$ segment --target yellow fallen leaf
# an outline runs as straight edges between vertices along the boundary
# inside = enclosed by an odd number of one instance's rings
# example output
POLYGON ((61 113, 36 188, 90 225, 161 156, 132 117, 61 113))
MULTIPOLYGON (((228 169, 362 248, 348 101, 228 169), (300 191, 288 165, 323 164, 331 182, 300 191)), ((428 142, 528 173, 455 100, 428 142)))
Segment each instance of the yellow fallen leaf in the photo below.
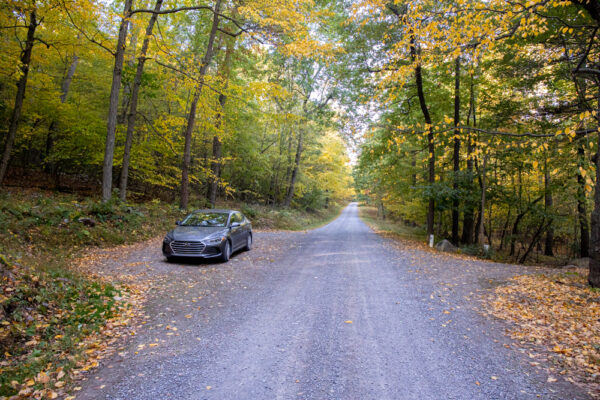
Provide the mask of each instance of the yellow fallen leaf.
POLYGON ((499 377, 493 376, 491 376, 491 380, 497 380, 498 378, 499 377))
POLYGON ((345 323, 347 324, 351 324, 354 322, 351 320, 346 320, 345 323))
POLYGON ((56 392, 49 390, 51 391, 47 392, 47 395, 49 399, 55 399, 59 396, 58 395, 56 392))
POLYGON ((54 386, 58 388, 60 388, 64 386, 65 384, 65 382, 63 381, 57 381, 54 386))
POLYGON ((206 386, 207 391, 208 390, 211 390, 213 388, 210 386, 206 386))
POLYGON ((481 382, 477 381, 474 383, 479 386, 481 384, 479 383, 481 382))
POLYGON ((551 376, 549 376, 547 380, 547 382, 551 383, 556 382, 557 382, 557 379, 551 376))
POLYGON ((150 346, 148 347, 154 347, 158 346, 158 343, 152 343, 148 345, 150 346))
POLYGON ((30 379, 26 381, 26 385, 29 386, 33 386, 35 383, 36 382, 32 379, 30 379))
POLYGON ((193 317, 191 316, 193 315, 187 314, 189 315, 185 315, 185 318, 189 318, 188 319, 193 317))

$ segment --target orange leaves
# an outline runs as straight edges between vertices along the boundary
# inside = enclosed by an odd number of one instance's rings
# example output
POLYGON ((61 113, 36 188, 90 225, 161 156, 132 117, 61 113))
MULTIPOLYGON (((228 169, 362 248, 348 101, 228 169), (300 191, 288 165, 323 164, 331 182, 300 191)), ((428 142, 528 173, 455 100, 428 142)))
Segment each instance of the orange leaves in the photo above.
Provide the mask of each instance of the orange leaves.
MULTIPOLYGON (((600 336, 600 294, 587 286, 585 270, 581 269, 575 273, 571 272, 560 275, 530 275, 514 277, 512 285, 498 287, 488 303, 488 309, 494 316, 514 323, 516 327, 509 332, 511 336, 520 341, 521 345, 530 344, 542 346, 547 352, 546 356, 553 361, 549 371, 569 375, 569 379, 585 385, 589 388, 598 389, 597 377, 600 372, 600 336)), ((555 378, 549 377, 547 382, 556 382, 555 378)), ((539 362, 532 362, 531 365, 539 365, 539 362)), ((536 358, 535 354, 530 354, 530 358, 536 358)))

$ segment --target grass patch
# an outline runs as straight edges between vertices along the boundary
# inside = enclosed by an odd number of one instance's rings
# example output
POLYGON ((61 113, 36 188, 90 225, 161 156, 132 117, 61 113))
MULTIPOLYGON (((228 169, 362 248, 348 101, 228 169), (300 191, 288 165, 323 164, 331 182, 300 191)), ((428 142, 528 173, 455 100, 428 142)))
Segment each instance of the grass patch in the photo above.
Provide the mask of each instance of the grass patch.
POLYGON ((421 227, 416 227, 408 226, 399 220, 387 219, 383 220, 377 217, 377 208, 369 206, 361 205, 359 208, 359 216, 364 222, 377 232, 395 236, 403 239, 424 242, 426 241, 426 231, 421 227))
POLYGON ((286 230, 298 231, 317 228, 330 222, 338 217, 343 207, 336 205, 331 205, 329 208, 315 211, 306 211, 294 209, 280 209, 259 205, 242 205, 228 204, 227 207, 239 209, 243 213, 251 220, 254 228, 259 229, 286 230))

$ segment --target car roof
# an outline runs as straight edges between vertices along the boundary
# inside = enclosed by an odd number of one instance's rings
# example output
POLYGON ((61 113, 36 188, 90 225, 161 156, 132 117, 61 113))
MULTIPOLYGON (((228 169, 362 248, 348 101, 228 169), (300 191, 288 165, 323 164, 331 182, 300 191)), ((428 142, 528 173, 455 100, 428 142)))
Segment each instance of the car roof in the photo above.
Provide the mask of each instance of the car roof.
POLYGON ((220 209, 201 209, 193 211, 193 213, 225 213, 229 214, 230 213, 237 212, 236 210, 220 209))

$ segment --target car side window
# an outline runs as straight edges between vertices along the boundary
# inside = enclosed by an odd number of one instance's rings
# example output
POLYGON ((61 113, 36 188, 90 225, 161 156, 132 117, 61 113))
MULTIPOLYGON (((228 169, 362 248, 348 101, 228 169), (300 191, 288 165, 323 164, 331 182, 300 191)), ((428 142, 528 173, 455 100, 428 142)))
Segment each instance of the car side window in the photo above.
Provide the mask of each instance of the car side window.
POLYGON ((231 223, 237 222, 241 224, 243 222, 243 218, 241 214, 239 213, 234 213, 231 218, 231 223))

